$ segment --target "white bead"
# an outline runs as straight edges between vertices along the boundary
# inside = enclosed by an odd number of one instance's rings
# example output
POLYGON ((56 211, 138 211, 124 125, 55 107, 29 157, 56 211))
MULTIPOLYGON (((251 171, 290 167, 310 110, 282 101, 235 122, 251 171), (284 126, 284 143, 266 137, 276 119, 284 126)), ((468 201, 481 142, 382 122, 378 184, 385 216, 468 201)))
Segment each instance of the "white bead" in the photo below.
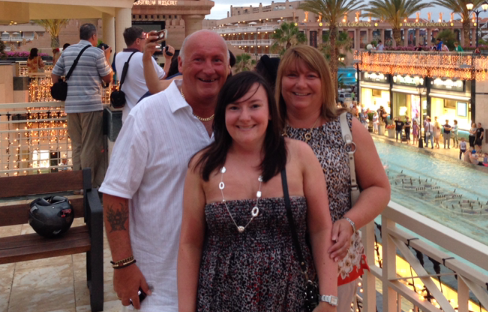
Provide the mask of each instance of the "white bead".
POLYGON ((220 182, 219 185, 219 189, 222 190, 223 190, 225 186, 224 182, 220 182))
POLYGON ((256 205, 252 210, 252 215, 253 217, 257 217, 259 214, 259 209, 256 205))
POLYGON ((246 227, 240 226, 238 226, 238 232, 240 233, 244 232, 245 228, 246 227))
POLYGON ((221 168, 221 173, 225 173, 226 172, 226 168, 224 167, 221 168))
POLYGON ((257 191, 257 195, 256 193, 257 198, 261 198, 262 194, 261 191, 257 191))
POLYGON ((263 182, 263 177, 261 176, 259 176, 258 179, 259 182, 263 182))

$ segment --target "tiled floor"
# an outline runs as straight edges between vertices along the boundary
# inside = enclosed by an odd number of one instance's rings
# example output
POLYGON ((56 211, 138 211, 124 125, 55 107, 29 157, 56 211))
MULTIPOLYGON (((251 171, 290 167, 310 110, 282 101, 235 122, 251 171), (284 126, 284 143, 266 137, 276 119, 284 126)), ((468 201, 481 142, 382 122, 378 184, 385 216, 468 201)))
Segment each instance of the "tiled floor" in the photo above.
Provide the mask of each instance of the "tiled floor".
MULTIPOLYGON (((85 253, 73 255, 1 265, 0 266, 0 312, 78 312, 91 311, 90 306, 89 293, 86 280, 86 268, 85 253)), ((104 236, 104 311, 120 311, 122 307, 112 287, 113 270, 110 264, 111 256, 106 238, 104 236)), ((0 237, 22 234, 33 233, 32 228, 27 224, 0 228, 0 237)), ((82 218, 76 219, 72 226, 76 226, 82 222, 82 218)))

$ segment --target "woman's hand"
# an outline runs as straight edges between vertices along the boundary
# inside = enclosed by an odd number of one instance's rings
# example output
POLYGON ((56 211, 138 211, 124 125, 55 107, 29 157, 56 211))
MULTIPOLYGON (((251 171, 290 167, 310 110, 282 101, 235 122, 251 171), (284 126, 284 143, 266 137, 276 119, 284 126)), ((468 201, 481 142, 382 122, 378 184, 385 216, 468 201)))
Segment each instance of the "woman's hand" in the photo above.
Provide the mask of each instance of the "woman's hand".
POLYGON ((328 303, 324 302, 320 302, 318 306, 312 311, 315 312, 337 312, 337 307, 333 306, 328 303))
POLYGON ((353 234, 353 229, 350 223, 345 219, 341 219, 336 221, 333 225, 332 234, 332 239, 335 243, 329 248, 328 252, 330 258, 337 262, 343 259, 347 254, 350 244, 351 237, 354 233, 353 234))

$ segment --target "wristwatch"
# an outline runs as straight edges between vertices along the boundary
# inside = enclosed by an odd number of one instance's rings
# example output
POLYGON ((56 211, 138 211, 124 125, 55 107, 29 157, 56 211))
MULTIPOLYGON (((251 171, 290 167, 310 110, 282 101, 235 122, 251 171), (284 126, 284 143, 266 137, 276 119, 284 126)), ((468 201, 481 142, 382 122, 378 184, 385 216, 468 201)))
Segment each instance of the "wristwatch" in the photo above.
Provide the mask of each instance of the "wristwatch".
POLYGON ((330 295, 320 295, 319 297, 319 301, 328 303, 329 304, 333 306, 337 306, 338 304, 338 298, 336 296, 330 295))

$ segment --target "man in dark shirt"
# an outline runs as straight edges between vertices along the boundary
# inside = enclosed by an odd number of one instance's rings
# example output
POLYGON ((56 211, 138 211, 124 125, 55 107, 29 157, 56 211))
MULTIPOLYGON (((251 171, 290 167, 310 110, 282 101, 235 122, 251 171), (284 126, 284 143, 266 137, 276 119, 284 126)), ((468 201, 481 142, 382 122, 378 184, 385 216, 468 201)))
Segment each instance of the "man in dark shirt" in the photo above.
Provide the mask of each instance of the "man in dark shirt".
POLYGON ((451 127, 448 120, 446 120, 446 124, 444 126, 443 124, 444 130, 444 136, 443 134, 444 142, 444 148, 446 148, 446 140, 447 142, 448 149, 450 149, 450 140, 451 132, 452 128, 451 127))
POLYGON ((481 153, 482 149, 482 142, 484 138, 484 127, 483 129, 481 123, 478 123, 478 126, 476 130, 475 139, 475 146, 476 146, 479 153, 481 153))
POLYGON ((402 139, 402 131, 404 124, 404 122, 399 119, 401 118, 397 117, 395 121, 396 129, 396 140, 398 143, 398 136, 400 136, 400 142, 402 139))
POLYGON ((406 143, 409 144, 410 142, 410 133, 411 125, 411 121, 409 121, 409 117, 407 116, 405 116, 405 127, 404 127, 406 139, 406 143))

